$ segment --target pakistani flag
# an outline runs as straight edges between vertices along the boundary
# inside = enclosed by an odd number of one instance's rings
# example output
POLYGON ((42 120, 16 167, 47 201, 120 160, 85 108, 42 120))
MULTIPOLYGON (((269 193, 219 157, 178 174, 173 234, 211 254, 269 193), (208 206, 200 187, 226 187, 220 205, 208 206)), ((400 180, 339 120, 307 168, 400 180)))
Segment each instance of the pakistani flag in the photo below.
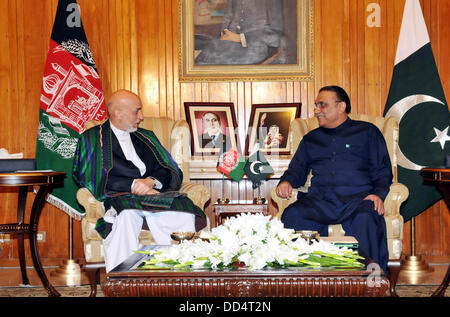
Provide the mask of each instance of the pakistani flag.
POLYGON ((104 119, 106 114, 102 86, 90 48, 88 44, 81 20, 80 11, 76 0, 59 0, 44 72, 40 101, 39 128, 36 149, 36 162, 38 170, 48 170, 63 171, 67 173, 63 188, 55 188, 48 201, 75 218, 80 218, 84 215, 84 211, 78 204, 76 200, 76 192, 78 188, 72 178, 72 172, 73 159, 79 135, 85 130, 85 125, 88 120, 98 121, 104 119))
POLYGON ((264 180, 275 172, 268 162, 263 154, 258 149, 252 153, 249 157, 245 165, 244 169, 245 173, 252 182, 252 187, 254 189, 260 186, 262 180, 264 180))
POLYGON ((409 198, 401 208, 401 213, 406 221, 419 214, 441 198, 440 194, 433 185, 424 184, 423 179, 420 174, 423 167, 444 165, 445 157, 450 151, 449 127, 450 123, 449 111, 433 54, 429 37, 420 5, 419 0, 406 0, 391 85, 384 113, 385 117, 394 116, 399 122, 399 147, 397 151, 398 159, 398 181, 406 185, 409 190, 409 198))

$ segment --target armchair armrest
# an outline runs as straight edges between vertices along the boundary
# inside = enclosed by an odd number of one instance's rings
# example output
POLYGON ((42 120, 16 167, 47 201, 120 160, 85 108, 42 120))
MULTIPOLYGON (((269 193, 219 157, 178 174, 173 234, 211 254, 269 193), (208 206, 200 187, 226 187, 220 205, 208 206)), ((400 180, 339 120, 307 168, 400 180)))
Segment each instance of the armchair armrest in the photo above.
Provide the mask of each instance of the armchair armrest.
POLYGON ((403 202, 408 198, 409 194, 408 188, 404 184, 398 183, 393 183, 390 188, 390 190, 384 202, 385 206, 385 217, 394 217, 400 214, 400 207, 403 202))
POLYGON ((210 191, 208 187, 204 185, 186 182, 181 185, 180 192, 183 193, 187 194, 188 198, 190 198, 193 202, 196 205, 201 209, 203 210, 206 203, 210 198, 210 191))
POLYGON ((284 199, 278 196, 276 192, 276 187, 272 189, 271 193, 271 197, 273 201, 277 204, 278 208, 278 212, 275 216, 280 220, 285 209, 286 208, 297 200, 298 189, 293 189, 292 195, 290 199, 284 199))
POLYGON ((85 219, 89 222, 94 223, 105 214, 105 210, 103 204, 94 197, 90 191, 86 188, 80 188, 77 192, 76 196, 78 201, 84 208, 86 212, 84 219, 85 219))

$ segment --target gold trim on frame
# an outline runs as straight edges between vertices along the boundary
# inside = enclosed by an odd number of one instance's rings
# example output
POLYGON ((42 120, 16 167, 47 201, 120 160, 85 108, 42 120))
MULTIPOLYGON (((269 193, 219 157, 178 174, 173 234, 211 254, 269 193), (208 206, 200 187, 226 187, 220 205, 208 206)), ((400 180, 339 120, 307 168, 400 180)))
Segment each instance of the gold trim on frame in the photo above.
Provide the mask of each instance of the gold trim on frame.
POLYGON ((194 0, 179 0, 179 78, 180 82, 223 81, 286 81, 293 80, 310 81, 314 80, 314 0, 297 0, 297 35, 298 33, 297 46, 297 64, 231 65, 195 65, 194 60, 194 0))

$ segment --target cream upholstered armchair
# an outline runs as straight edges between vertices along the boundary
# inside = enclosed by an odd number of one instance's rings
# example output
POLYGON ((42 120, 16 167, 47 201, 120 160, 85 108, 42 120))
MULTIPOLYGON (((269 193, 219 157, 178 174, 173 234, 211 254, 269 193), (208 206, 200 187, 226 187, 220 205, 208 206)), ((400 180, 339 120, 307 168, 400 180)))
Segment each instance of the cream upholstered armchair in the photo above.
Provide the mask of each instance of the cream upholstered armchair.
MULTIPOLYGON (((203 210, 206 203, 210 198, 210 191, 207 186, 198 184, 190 183, 188 163, 191 155, 190 148, 190 130, 188 124, 185 120, 180 120, 176 121, 162 118, 145 117, 144 121, 140 123, 140 127, 153 131, 156 135, 161 143, 170 153, 179 166, 183 173, 183 182, 180 191, 186 194, 197 206, 203 210)), ((87 188, 80 188, 77 193, 77 200, 84 208, 86 212, 85 216, 82 220, 82 235, 86 265, 86 269, 91 285, 91 296, 96 296, 96 286, 99 282, 99 269, 104 266, 103 240, 95 229, 95 225, 98 219, 102 217, 105 213, 105 209, 102 203, 94 198, 94 197, 87 188)), ((139 241, 141 246, 155 243, 150 231, 143 229, 140 234, 139 241)), ((88 128, 95 126, 99 122, 88 122, 88 128)), ((204 230, 209 230, 210 224, 209 218, 207 216, 207 226, 204 230)))
MULTIPOLYGON (((388 267, 390 272, 391 294, 395 296, 395 286, 400 267, 400 259, 402 250, 403 230, 403 218, 400 213, 400 206, 407 198, 409 194, 407 187, 402 184, 397 182, 397 164, 396 147, 398 143, 398 124, 397 120, 391 117, 387 118, 376 116, 357 114, 351 114, 350 117, 355 120, 366 121, 370 122, 377 126, 384 136, 388 149, 391 161, 393 171, 393 183, 390 188, 390 191, 384 202, 385 206, 385 218, 387 233, 387 239, 389 254, 389 260, 388 267)), ((318 120, 314 117, 307 119, 296 119, 291 124, 292 142, 291 147, 294 154, 303 136, 309 132, 318 127, 318 120)), ((307 192, 312 175, 310 174, 307 181, 303 187, 294 190, 291 199, 283 199, 278 196, 274 188, 271 193, 271 197, 278 207, 278 212, 276 216, 281 219, 282 214, 287 206, 296 201, 298 191, 307 192)), ((334 237, 343 236, 345 233, 341 225, 329 225, 328 235, 334 237)))

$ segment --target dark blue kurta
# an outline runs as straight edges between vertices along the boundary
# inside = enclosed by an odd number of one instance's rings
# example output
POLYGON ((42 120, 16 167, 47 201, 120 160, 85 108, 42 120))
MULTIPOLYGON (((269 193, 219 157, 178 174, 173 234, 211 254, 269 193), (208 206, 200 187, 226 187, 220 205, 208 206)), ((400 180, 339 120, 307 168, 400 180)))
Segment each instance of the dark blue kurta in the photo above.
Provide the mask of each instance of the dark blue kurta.
POLYGON ((281 178, 280 182, 287 181, 295 188, 303 186, 311 170, 313 175, 308 193, 298 193, 297 201, 286 208, 281 219, 286 227, 298 230, 318 230, 321 236, 328 236, 328 224, 341 224, 347 235, 354 236, 358 241, 361 249, 386 271, 388 256, 385 221, 383 216, 379 216, 375 209, 372 201, 363 200, 368 194, 375 194, 384 200, 389 191, 393 176, 389 155, 383 135, 376 126, 370 123, 361 121, 354 121, 349 118, 338 127, 333 129, 320 127, 305 135, 287 170, 281 178))

